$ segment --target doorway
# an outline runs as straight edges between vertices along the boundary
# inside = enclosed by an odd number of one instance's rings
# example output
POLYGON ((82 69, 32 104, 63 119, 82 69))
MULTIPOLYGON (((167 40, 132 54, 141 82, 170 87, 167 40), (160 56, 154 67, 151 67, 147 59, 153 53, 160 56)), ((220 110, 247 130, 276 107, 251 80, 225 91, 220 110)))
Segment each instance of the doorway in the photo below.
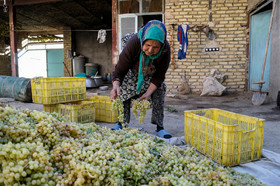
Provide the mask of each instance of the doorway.
POLYGON ((46 51, 47 65, 47 76, 50 77, 62 77, 64 76, 63 65, 63 49, 51 49, 46 51))
MULTIPOLYGON (((249 89, 254 91, 258 91, 259 89, 259 84, 253 84, 253 82, 259 82, 261 77, 263 62, 264 58, 267 39, 269 29, 270 21, 272 10, 267 8, 269 8, 270 7, 265 7, 265 9, 263 9, 256 13, 251 16, 250 21, 250 41, 249 46, 250 44, 249 51, 249 89)), ((271 41, 269 41, 269 44, 268 48, 263 80, 265 82, 262 87, 262 91, 269 91, 270 64, 270 45, 271 41)))

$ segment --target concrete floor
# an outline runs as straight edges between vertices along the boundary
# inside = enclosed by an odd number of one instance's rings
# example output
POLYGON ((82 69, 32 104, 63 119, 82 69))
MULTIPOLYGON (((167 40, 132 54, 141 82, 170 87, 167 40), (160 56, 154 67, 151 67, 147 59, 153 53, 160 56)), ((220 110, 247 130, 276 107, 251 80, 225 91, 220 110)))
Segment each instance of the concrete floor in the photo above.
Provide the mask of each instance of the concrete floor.
MULTIPOLYGON (((184 136, 184 111, 189 110, 216 108, 240 114, 246 115, 263 119, 265 119, 264 135, 263 144, 263 148, 280 154, 280 147, 279 143, 280 139, 280 109, 276 108, 276 103, 265 103, 260 106, 256 106, 251 103, 252 93, 243 93, 235 94, 231 93, 218 97, 202 97, 198 95, 166 95, 165 104, 165 114, 164 123, 165 129, 169 131, 174 137, 180 137, 184 136)), ((154 134, 155 129, 155 125, 150 124, 151 114, 151 109, 148 109, 145 121, 143 124, 139 124, 132 114, 131 117, 130 127, 141 128, 148 133, 154 134)), ((12 105, 12 106, 39 110, 39 111, 43 110, 43 106, 40 104, 19 102, 9 98, 1 98, 1 103, 12 105)), ((102 91, 97 88, 87 90, 87 96, 96 95, 94 94, 105 95, 109 95, 110 88, 106 91, 102 91)), ((115 124, 109 123, 95 122, 102 126, 112 127, 115 124)))

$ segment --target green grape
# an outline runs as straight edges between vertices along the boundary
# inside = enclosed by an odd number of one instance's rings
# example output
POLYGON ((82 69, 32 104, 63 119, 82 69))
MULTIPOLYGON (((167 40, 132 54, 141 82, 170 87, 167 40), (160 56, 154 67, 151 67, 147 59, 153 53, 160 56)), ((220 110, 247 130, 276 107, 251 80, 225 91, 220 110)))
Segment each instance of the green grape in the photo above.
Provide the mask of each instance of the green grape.
POLYGON ((124 122, 124 108, 122 100, 118 97, 119 98, 114 99, 112 103, 112 110, 113 112, 118 111, 118 121, 122 123, 124 122))
POLYGON ((134 100, 132 102, 132 111, 134 115, 139 122, 140 123, 144 123, 145 118, 147 109, 151 108, 150 107, 150 102, 146 100, 140 100, 142 101, 134 100), (139 112, 139 117, 138 114, 137 109, 139 112))

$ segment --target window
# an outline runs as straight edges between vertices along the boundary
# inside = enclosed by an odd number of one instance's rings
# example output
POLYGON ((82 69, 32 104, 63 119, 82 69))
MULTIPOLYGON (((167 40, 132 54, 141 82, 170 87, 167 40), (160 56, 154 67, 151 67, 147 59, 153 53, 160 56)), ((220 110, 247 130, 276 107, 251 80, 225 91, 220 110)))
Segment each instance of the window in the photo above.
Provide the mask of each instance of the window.
POLYGON ((142 10, 143 14, 145 11, 145 13, 152 12, 162 12, 162 1, 160 0, 142 0, 142 10))
POLYGON ((162 0, 119 0, 119 14, 123 14, 140 13, 148 13, 159 12, 163 12, 162 8, 163 2, 162 0))
POLYGON ((136 0, 120 0, 119 3, 119 14, 124 14, 135 13, 139 13, 139 2, 136 0))
POLYGON ((128 33, 135 33, 149 21, 154 19, 156 20, 163 21, 163 0, 119 0, 118 3, 119 11, 118 9, 119 15, 119 33, 118 37, 119 41, 119 51, 123 50, 122 49, 121 42, 121 38, 127 34, 128 33))

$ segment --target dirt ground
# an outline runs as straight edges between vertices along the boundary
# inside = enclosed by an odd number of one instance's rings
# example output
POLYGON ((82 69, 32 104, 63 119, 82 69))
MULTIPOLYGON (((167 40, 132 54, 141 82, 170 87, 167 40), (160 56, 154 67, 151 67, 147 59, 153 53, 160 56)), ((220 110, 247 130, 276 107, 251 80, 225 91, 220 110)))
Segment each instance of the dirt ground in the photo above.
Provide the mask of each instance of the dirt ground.
MULTIPOLYGON (((253 105, 251 101, 252 93, 245 92, 247 93, 234 93, 228 94, 218 97, 202 97, 198 95, 171 95, 167 94, 165 100, 165 114, 164 123, 165 129, 169 131, 174 137, 180 137, 184 136, 184 111, 201 109, 218 108, 224 110, 259 118, 265 119, 264 139, 263 146, 264 149, 270 150, 280 154, 280 147, 279 143, 280 139, 280 109, 276 107, 276 103, 266 103, 260 106, 253 105)), ((150 123, 151 115, 151 108, 147 112, 146 118, 144 124, 140 124, 131 113, 131 121, 129 127, 136 128, 140 128, 150 134, 154 134, 155 126, 150 123)), ((11 105, 17 107, 27 108, 33 110, 33 109, 42 111, 44 107, 40 104, 19 102, 9 98, 0 98, 2 103, 11 105)), ((97 95, 109 95, 110 89, 110 85, 108 90, 104 91, 97 88, 87 90, 87 96, 97 95)), ((110 123, 95 122, 99 125, 109 127, 111 128, 114 124, 110 123)))

